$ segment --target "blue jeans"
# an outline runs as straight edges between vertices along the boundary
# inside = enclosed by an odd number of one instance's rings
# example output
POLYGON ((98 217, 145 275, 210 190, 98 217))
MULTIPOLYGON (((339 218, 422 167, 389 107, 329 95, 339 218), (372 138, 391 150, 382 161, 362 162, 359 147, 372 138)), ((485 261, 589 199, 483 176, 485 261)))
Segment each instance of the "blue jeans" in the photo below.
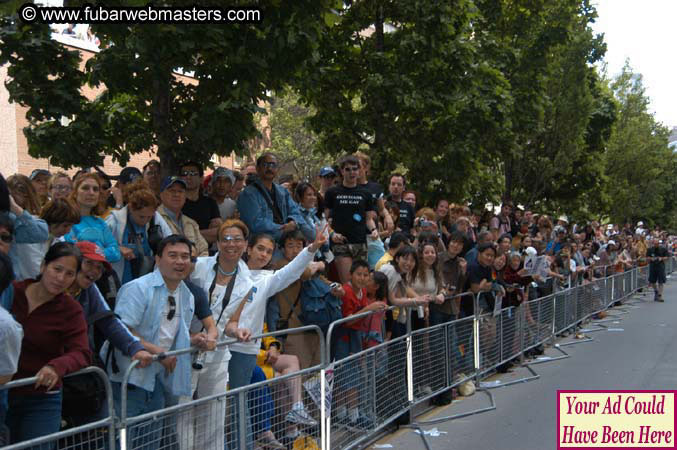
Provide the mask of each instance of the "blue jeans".
MULTIPOLYGON (((62 394, 60 390, 58 393, 20 396, 9 396, 9 408, 6 423, 10 430, 11 443, 16 443, 58 432, 61 425, 61 414, 62 394)), ((33 447, 34 448, 54 448, 56 441, 52 444, 33 447)))
MULTIPOLYGON (((256 365, 257 355, 246 354, 241 352, 231 351, 231 359, 228 366, 229 382, 228 380, 229 390, 231 390, 251 384, 251 380, 254 369, 256 365)), ((248 404, 245 404, 246 428, 246 435, 247 449, 253 449, 253 434, 249 408, 248 404)), ((236 448, 241 438, 238 432, 239 428, 235 426, 235 441, 226 446, 229 448, 236 448)), ((235 408, 239 407, 237 396, 233 397, 235 408)))
MULTIPOLYGON (((268 386, 263 386, 250 393, 248 400, 251 413, 255 418, 252 425, 253 432, 255 436, 271 429, 272 425, 271 421, 274 415, 275 404, 273 400, 272 394, 268 386)), ((251 380, 251 384, 257 383, 266 380, 266 376, 263 370, 259 367, 255 366, 251 380)))
MULTIPOLYGON (((127 417, 129 418, 137 416, 162 409, 165 405, 165 391, 159 375, 155 378, 155 389, 151 392, 136 386, 128 385, 127 398, 127 417)), ((161 433, 163 425, 163 420, 148 420, 147 422, 137 423, 131 426, 128 432, 128 447, 138 449, 147 449, 158 448, 162 437, 161 433)), ((118 417, 121 417, 121 383, 116 382, 112 382, 112 391, 115 408, 118 417)))

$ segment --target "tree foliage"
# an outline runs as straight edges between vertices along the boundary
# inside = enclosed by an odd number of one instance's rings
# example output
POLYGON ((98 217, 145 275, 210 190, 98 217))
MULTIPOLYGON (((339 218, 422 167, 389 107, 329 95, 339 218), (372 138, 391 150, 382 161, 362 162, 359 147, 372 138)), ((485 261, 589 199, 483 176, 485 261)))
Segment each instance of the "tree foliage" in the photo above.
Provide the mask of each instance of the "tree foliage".
POLYGON ((649 100, 645 92, 641 75, 633 72, 627 62, 621 74, 612 81, 610 85, 618 105, 618 119, 614 125, 604 162, 607 180, 605 188, 610 200, 607 211, 612 220, 619 222, 628 220, 634 222, 641 219, 665 225, 674 224, 675 200, 674 196, 677 159, 668 146, 669 129, 657 122, 648 110, 649 100))
MULTIPOLYGON (((103 49, 87 62, 84 72, 79 70, 80 58, 78 52, 68 50, 51 39, 48 26, 22 23, 14 16, 4 16, 0 30, 2 45, 0 64, 8 63, 11 80, 7 86, 12 101, 28 106, 29 127, 25 130, 31 156, 50 157, 53 164, 64 167, 101 165, 106 154, 124 166, 131 155, 156 147, 165 168, 170 170, 182 158, 207 162, 212 155, 245 154, 247 140, 256 135, 257 131, 253 118, 270 91, 282 89, 301 64, 311 56, 331 4, 330 0, 302 0, 282 4, 276 0, 262 0, 256 4, 264 12, 261 24, 135 24, 123 26, 116 24, 92 24, 92 29, 103 44, 103 49), (85 84, 106 89, 94 100, 88 101, 79 90, 85 84), (180 69, 193 75, 196 84, 179 81, 173 71, 180 69), (70 121, 58 120, 65 115, 70 121)), ((164 3, 168 6, 188 6, 190 2, 176 0, 164 3)))
POLYGON ((291 90, 287 89, 275 95, 271 98, 268 115, 268 121, 271 137, 271 150, 277 155, 278 159, 283 166, 292 168, 297 178, 302 179, 313 180, 323 166, 331 165, 334 159, 329 155, 321 152, 318 144, 319 138, 306 124, 307 119, 312 115, 312 109, 300 103, 298 95, 291 90))
POLYGON ((468 196, 472 187, 466 183, 476 167, 476 161, 488 144, 485 137, 498 135, 501 123, 507 121, 508 87, 500 72, 479 57, 479 41, 473 38, 472 21, 477 11, 469 0, 458 0, 450 2, 396 0, 353 2, 344 8, 337 23, 326 27, 319 45, 319 57, 308 64, 294 83, 304 99, 316 109, 309 123, 320 137, 319 146, 333 154, 364 149, 372 156, 373 172, 384 181, 388 173, 399 166, 405 166, 413 175, 413 186, 427 199, 442 192, 457 200, 468 196))

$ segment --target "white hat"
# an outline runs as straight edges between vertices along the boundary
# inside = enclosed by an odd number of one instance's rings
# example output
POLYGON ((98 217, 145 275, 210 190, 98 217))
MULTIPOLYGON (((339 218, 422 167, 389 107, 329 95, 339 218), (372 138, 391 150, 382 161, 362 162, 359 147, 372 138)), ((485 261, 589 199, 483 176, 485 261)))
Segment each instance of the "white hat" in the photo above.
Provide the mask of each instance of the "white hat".
POLYGON ((525 249, 525 254, 527 254, 529 256, 536 256, 537 254, 537 250, 533 247, 530 246, 525 249))
POLYGON ((566 215, 562 215, 558 217, 558 221, 562 221, 568 224, 569 223, 568 218, 566 215))
POLYGON ((616 242, 613 240, 609 240, 608 243, 608 245, 616 245, 616 242))
POLYGON ((608 231, 609 230, 613 229, 613 224, 608 224, 607 227, 608 231))
POLYGON ((644 225, 643 221, 639 221, 637 224, 637 226, 642 226, 644 225))

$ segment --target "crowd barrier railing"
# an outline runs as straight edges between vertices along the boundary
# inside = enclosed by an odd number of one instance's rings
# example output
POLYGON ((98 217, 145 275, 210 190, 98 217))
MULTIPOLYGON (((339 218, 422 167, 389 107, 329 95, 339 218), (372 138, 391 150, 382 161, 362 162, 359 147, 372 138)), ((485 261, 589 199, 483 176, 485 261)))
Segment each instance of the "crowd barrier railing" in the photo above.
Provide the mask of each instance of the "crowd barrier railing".
MULTIPOLYGON (((286 434, 312 440, 321 449, 347 449, 359 446, 372 439, 386 426, 413 410, 414 406, 470 380, 479 381, 505 363, 522 357, 525 352, 554 341, 557 336, 582 324, 648 284, 649 266, 638 266, 626 271, 591 280, 515 306, 489 311, 480 310, 480 294, 465 293, 456 297, 473 303, 475 313, 471 316, 415 330, 411 326, 411 317, 417 311, 406 307, 406 333, 365 348, 352 346, 345 326, 386 312, 380 311, 363 313, 333 322, 325 335, 317 326, 310 326, 262 334, 251 339, 306 333, 317 334, 321 355, 321 364, 259 381, 247 386, 177 404, 141 416, 128 417, 126 411, 129 377, 138 363, 131 364, 121 385, 121 413, 119 419, 114 418, 111 386, 104 372, 97 368, 84 369, 104 378, 108 400, 108 417, 86 425, 8 447, 13 450, 41 445, 55 445, 75 436, 107 430, 106 443, 92 448, 151 449, 224 449, 249 450, 263 435, 267 439, 279 439, 286 434), (304 422, 289 420, 300 401, 310 415, 304 422), (338 345, 347 345, 348 356, 334 360, 338 345), (208 439, 198 437, 203 430, 210 430, 208 439)), ((154 356, 156 360, 195 352, 194 347, 154 356)), ((35 378, 15 381, 0 387, 6 389, 35 383, 35 378)), ((666 273, 673 273, 675 264, 672 258, 666 261, 666 273)), ((217 344, 221 348, 236 342, 230 338, 217 344)), ((83 447, 69 444, 58 448, 74 449, 83 447)))
MULTIPOLYGON (((273 405, 272 392, 285 383, 289 400, 283 403, 288 410, 298 401, 303 402, 302 379, 308 381, 313 377, 319 378, 320 372, 326 365, 324 337, 319 327, 312 325, 292 329, 266 333, 250 337, 252 340, 261 338, 310 333, 317 334, 320 345, 321 360, 319 365, 258 382, 239 388, 193 400, 189 399, 159 410, 132 417, 127 416, 127 394, 130 386, 129 379, 139 362, 135 361, 127 369, 121 384, 121 404, 120 419, 118 425, 121 450, 178 448, 207 450, 236 449, 244 450, 252 448, 256 431, 263 433, 283 428, 279 423, 271 423, 274 415, 269 409, 283 406, 279 402, 273 405)), ((158 361, 168 357, 195 353, 198 349, 188 348, 155 355, 154 359, 158 361)), ((314 427, 305 429, 310 437, 319 440, 322 433, 314 427)), ((222 349, 238 341, 232 338, 217 343, 217 349, 222 349)), ((318 408, 323 415, 322 400, 317 394, 318 408)), ((322 392, 319 385, 315 391, 322 392)), ((312 392, 312 387, 306 390, 312 392)))
MULTIPOLYGON (((102 369, 92 366, 66 376, 65 378, 86 374, 93 374, 100 378, 105 388, 107 405, 105 418, 83 425, 71 428, 52 434, 10 445, 3 447, 3 450, 36 449, 48 449, 57 448, 66 450, 87 449, 97 449, 104 448, 113 449, 115 444, 116 428, 111 385, 107 374, 102 369)), ((32 377, 15 380, 0 386, 0 391, 21 387, 34 385, 38 377, 32 377)))

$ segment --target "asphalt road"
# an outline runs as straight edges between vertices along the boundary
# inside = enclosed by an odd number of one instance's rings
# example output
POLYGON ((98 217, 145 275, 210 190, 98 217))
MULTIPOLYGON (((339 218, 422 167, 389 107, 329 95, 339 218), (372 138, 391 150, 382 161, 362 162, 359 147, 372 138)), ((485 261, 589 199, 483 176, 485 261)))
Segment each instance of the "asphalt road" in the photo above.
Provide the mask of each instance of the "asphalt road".
MULTIPOLYGON (((631 302, 638 305, 627 309, 628 313, 620 315, 614 321, 605 323, 609 330, 589 333, 593 341, 564 347, 570 358, 531 366, 541 376, 537 380, 491 390, 497 409, 489 412, 432 425, 423 425, 424 430, 438 429, 439 435, 425 437, 432 449, 493 450, 543 450, 556 448, 556 390, 561 389, 677 389, 677 274, 673 274, 665 288, 665 303, 654 303, 648 294, 635 296, 631 302)), ((456 401, 446 408, 437 408, 417 420, 433 419, 489 406, 488 396, 478 392, 474 396, 456 401)), ((425 449, 422 438, 411 429, 401 429, 380 440, 378 446, 391 445, 393 449, 425 449)), ((527 369, 519 368, 515 372, 491 379, 507 381, 529 375, 527 369)), ((558 356, 556 350, 548 349, 545 355, 558 356)), ((572 338, 563 338, 559 342, 570 342, 572 338)))

